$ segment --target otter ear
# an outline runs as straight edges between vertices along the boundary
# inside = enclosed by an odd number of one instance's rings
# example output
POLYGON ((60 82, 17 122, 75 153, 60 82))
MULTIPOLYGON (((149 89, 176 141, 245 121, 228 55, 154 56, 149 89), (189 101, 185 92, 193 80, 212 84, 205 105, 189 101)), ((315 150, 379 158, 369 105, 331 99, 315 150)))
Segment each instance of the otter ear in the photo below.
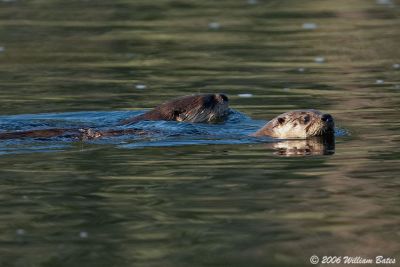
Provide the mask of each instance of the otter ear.
POLYGON ((278 121, 279 124, 283 124, 285 122, 285 118, 283 117, 278 117, 277 121, 278 121))

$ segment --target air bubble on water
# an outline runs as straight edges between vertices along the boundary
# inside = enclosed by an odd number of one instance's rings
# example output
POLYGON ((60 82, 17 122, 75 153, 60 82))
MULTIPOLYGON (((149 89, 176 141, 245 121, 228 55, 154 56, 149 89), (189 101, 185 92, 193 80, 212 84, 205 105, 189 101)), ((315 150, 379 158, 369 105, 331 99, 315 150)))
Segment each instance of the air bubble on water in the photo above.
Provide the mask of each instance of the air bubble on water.
POLYGON ((288 88, 283 88, 283 91, 290 91, 292 89, 288 88))
POLYGON ((325 58, 323 57, 317 57, 313 60, 317 63, 324 63, 325 62, 325 58))
POLYGON ((303 29, 312 30, 317 28, 317 24, 309 22, 305 23, 303 23, 302 27, 303 29))
POLYGON ((245 98, 249 98, 253 97, 253 94, 249 93, 241 93, 243 94, 238 94, 239 97, 245 98))
POLYGON ((258 0, 247 0, 247 3, 251 5, 253 5, 258 4, 258 0))
POLYGON ((143 90, 147 88, 147 86, 143 84, 137 84, 135 87, 136 89, 143 90))
POLYGON ((376 0, 376 3, 382 5, 390 5, 394 3, 390 0, 376 0))
POLYGON ((305 68, 298 68, 298 70, 297 68, 298 72, 304 72, 305 70, 305 68))
POLYGON ((378 79, 378 81, 377 79, 375 83, 378 84, 384 84, 384 80, 378 79))
POLYGON ((0 52, 4 52, 5 50, 5 48, 1 46, 0 47, 0 52))
POLYGON ((393 64, 392 67, 396 69, 400 69, 400 64, 396 63, 397 64, 393 64))
POLYGON ((27 232, 23 229, 17 229, 16 232, 17 235, 23 235, 27 232))
POLYGON ((80 238, 88 238, 88 232, 84 231, 81 231, 79 234, 80 238))
POLYGON ((23 194, 22 199, 27 200, 28 198, 28 196, 24 195, 23 194))
POLYGON ((220 23, 216 22, 210 22, 208 25, 209 29, 217 30, 220 29, 221 26, 220 23))

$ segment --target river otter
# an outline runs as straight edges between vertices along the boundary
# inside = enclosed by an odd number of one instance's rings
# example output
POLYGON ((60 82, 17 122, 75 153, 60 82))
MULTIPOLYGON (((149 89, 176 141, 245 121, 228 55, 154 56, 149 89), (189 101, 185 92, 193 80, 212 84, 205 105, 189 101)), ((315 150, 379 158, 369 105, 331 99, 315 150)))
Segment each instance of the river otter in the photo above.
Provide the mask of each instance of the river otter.
MULTIPOLYGON (((204 122, 214 122, 222 120, 228 115, 229 111, 228 97, 223 94, 198 94, 196 95, 184 96, 164 103, 149 111, 141 115, 123 121, 118 125, 124 125, 146 120, 161 120, 200 123, 204 122)), ((139 129, 104 130, 100 130, 87 128, 81 129, 52 129, 45 129, 25 131, 0 133, 0 139, 40 138, 63 137, 84 140, 110 136, 114 136, 132 134, 147 134, 139 129)))
POLYGON ((283 139, 304 139, 316 136, 329 136, 334 135, 334 122, 333 117, 329 114, 325 114, 316 110, 311 109, 309 110, 298 110, 287 112, 278 116, 270 121, 263 127, 252 135, 255 136, 268 136, 283 139))

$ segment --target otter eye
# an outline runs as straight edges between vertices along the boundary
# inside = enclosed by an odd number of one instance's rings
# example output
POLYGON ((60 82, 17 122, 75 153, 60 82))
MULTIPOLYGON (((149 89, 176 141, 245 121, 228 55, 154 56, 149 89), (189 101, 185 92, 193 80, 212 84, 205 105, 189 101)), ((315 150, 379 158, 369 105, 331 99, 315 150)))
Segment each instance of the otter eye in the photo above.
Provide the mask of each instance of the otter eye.
POLYGON ((310 116, 308 115, 304 117, 303 120, 304 124, 307 124, 310 120, 310 116))
POLYGON ((173 116, 175 120, 180 116, 181 112, 177 110, 174 110, 173 115, 173 116))
POLYGON ((276 120, 278 120, 279 124, 283 124, 285 122, 285 118, 280 117, 276 120))

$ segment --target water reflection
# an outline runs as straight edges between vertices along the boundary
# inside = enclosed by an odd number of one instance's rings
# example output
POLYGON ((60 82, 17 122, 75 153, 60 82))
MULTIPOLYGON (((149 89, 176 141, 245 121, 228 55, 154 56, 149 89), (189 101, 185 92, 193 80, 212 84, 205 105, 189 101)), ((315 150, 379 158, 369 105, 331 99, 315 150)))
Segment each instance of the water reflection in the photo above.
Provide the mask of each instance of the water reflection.
POLYGON ((335 151, 335 139, 334 135, 323 137, 314 137, 303 140, 286 140, 279 142, 266 145, 269 146, 276 150, 275 154, 283 156, 297 156, 320 155, 333 155, 335 151))

